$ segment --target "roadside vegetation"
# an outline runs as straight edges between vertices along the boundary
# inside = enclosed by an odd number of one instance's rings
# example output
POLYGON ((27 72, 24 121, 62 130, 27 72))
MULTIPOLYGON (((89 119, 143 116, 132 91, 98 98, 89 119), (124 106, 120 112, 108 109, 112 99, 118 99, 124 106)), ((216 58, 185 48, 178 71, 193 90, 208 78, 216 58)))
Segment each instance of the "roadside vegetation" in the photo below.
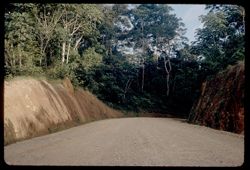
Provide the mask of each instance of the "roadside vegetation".
POLYGON ((20 76, 46 77, 51 80, 69 78, 74 85, 89 90, 105 103, 113 108, 137 114, 144 112, 170 114, 187 118, 194 102, 199 99, 201 83, 208 79, 211 79, 219 72, 245 58, 245 15, 244 8, 236 5, 207 5, 206 7, 209 11, 207 15, 199 16, 204 27, 197 29, 195 41, 190 44, 187 43, 187 39, 184 35, 186 29, 181 19, 176 16, 170 6, 162 4, 141 4, 132 9, 128 9, 126 4, 116 4, 112 6, 89 4, 32 4, 28 3, 22 4, 13 4, 5 5, 4 63, 5 79, 10 79, 20 76))

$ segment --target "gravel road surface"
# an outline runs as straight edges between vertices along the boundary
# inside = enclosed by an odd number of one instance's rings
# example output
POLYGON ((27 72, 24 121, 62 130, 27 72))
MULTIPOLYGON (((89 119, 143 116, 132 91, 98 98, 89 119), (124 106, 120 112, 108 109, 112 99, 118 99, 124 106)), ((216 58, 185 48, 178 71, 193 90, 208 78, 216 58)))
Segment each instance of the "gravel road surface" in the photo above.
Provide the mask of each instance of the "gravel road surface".
POLYGON ((45 136, 37 137, 32 139, 19 142, 4 147, 4 158, 6 163, 10 165, 50 165, 105 166, 241 166, 244 161, 244 136, 196 125, 189 124, 180 119, 168 118, 153 118, 140 117, 136 118, 129 118, 107 119, 89 123, 45 136))

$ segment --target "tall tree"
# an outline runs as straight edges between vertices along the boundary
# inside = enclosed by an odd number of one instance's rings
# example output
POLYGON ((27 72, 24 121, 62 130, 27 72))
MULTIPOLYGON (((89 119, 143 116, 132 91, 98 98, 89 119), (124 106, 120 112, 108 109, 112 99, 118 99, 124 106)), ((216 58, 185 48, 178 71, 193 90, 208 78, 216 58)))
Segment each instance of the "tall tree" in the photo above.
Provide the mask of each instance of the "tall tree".
POLYGON ((62 48, 61 52, 62 58, 61 60, 62 64, 66 61, 67 64, 69 60, 70 51, 73 45, 73 50, 78 50, 79 44, 83 41, 83 37, 91 34, 96 31, 97 31, 97 24, 101 22, 102 18, 102 14, 100 10, 96 5, 92 4, 81 4, 77 5, 71 4, 62 4, 62 12, 61 10, 62 15, 61 22, 60 22, 63 28, 65 36, 62 42, 62 48))
MULTIPOLYGON (((185 25, 179 21, 181 20, 177 18, 175 14, 169 14, 172 8, 167 5, 148 4, 141 5, 132 12, 135 17, 135 28, 134 37, 136 38, 138 34, 138 30, 142 35, 140 38, 143 52, 147 51, 156 52, 153 50, 157 50, 160 53, 164 60, 164 66, 166 74, 167 88, 167 97, 169 94, 169 79, 171 70, 171 66, 170 59, 173 55, 174 50, 173 49, 180 41, 183 37, 185 29, 181 28, 185 25), (144 40, 147 36, 147 41, 144 40), (138 29, 138 25, 139 27, 141 29, 138 29)), ((145 60, 143 57, 143 64, 145 60)))
POLYGON ((208 5, 206 9, 210 9, 209 13, 200 17, 201 21, 205 26, 201 29, 197 29, 197 41, 195 41, 192 48, 196 51, 198 55, 202 56, 204 58, 204 62, 208 67, 212 74, 226 68, 230 64, 235 64, 239 59, 243 59, 245 50, 244 45, 244 39, 245 35, 244 30, 244 13, 241 7, 234 5, 208 5))
POLYGON ((38 49, 38 44, 35 36, 37 32, 35 28, 35 21, 30 12, 32 6, 29 4, 9 4, 5 9, 5 41, 4 39, 5 47, 5 65, 6 69, 14 74, 18 71, 19 73, 23 70, 26 70, 30 68, 35 68, 38 55, 39 54, 38 49))
POLYGON ((61 10, 57 4, 31 4, 32 8, 31 10, 32 14, 36 21, 35 28, 36 26, 37 31, 37 35, 38 41, 40 45, 40 58, 39 63, 40 61, 40 66, 42 66, 42 61, 45 60, 45 64, 47 67, 47 60, 46 51, 49 44, 52 39, 55 32, 56 27, 60 20, 62 16, 61 10))
POLYGON ((102 5, 100 6, 105 19, 99 26, 100 35, 101 39, 101 43, 105 46, 106 50, 106 55, 112 55, 113 50, 114 48, 117 44, 118 39, 117 38, 117 31, 118 31, 115 24, 118 20, 119 16, 122 15, 125 10, 127 6, 122 4, 116 4, 111 7, 102 5))

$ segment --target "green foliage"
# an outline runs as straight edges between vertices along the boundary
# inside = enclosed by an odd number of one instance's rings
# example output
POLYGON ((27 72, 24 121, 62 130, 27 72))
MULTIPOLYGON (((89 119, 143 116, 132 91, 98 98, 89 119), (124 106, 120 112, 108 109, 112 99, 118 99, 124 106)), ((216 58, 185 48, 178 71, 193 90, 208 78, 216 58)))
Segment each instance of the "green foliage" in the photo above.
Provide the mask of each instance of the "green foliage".
POLYGON ((203 63, 209 66, 208 69, 209 69, 208 74, 213 74, 218 72, 226 68, 230 64, 236 64, 238 60, 244 59, 244 51, 245 53, 244 40, 245 35, 244 28, 244 9, 238 6, 234 5, 208 5, 206 9, 210 9, 210 12, 206 15, 201 16, 201 21, 204 25, 204 28, 197 30, 197 40, 192 47, 196 54, 204 57, 203 63))
POLYGON ((85 50, 83 54, 83 58, 82 62, 83 64, 85 70, 86 68, 86 71, 93 69, 95 67, 96 67, 102 63, 102 56, 99 54, 95 52, 95 48, 91 47, 93 48, 89 48, 85 50))
POLYGON ((61 79, 68 77, 75 85, 88 89, 108 104, 113 107, 129 111, 139 111, 143 110, 166 113, 173 111, 187 115, 193 103, 199 94, 199 89, 202 81, 219 71, 245 58, 245 46, 244 11, 241 7, 228 5, 224 6, 212 5, 206 6, 211 11, 206 15, 200 17, 205 27, 197 30, 197 41, 190 45, 186 44, 186 38, 182 36, 185 32, 184 25, 176 15, 171 13, 171 6, 160 4, 142 4, 133 9, 129 10, 126 4, 116 4, 111 8, 101 5, 87 4, 10 4, 5 9, 5 35, 4 39, 5 71, 5 77, 9 78, 22 75, 45 75, 51 79, 61 79), (134 54, 123 54, 119 49, 121 42, 124 42, 135 50, 134 54), (167 82, 164 62, 165 57, 169 58, 172 67, 169 82, 167 82), (156 47, 162 55, 158 56, 153 51, 151 47, 156 47), (131 29, 122 29, 118 27, 119 23, 128 27, 132 25, 131 29), (170 94, 166 95, 166 84, 170 84, 170 94), (144 81, 144 91, 141 90, 142 80, 144 81), (142 52, 135 51, 139 48, 142 52))
POLYGON ((14 76, 20 75, 31 74, 31 75, 40 73, 47 70, 47 68, 56 65, 56 69, 50 73, 55 73, 54 77, 60 77, 66 72, 71 75, 69 70, 75 67, 71 66, 75 59, 80 55, 78 49, 84 36, 86 41, 93 36, 98 36, 98 31, 96 27, 102 20, 102 12, 96 5, 92 4, 73 5, 69 4, 8 4, 5 9, 5 59, 6 77, 9 73, 14 76), (64 53, 67 55, 67 63, 63 66, 59 66, 59 60, 62 55, 62 42, 67 41, 64 53), (62 73, 56 73, 55 70, 62 71, 62 73))
POLYGON ((34 25, 34 21, 30 13, 27 12, 27 6, 24 5, 20 11, 14 11, 11 13, 5 13, 5 38, 4 42, 5 48, 5 62, 6 74, 11 74, 12 76, 17 75, 22 75, 22 72, 27 75, 32 74, 36 74, 41 72, 41 69, 37 67, 37 59, 39 55, 38 43, 36 42, 34 34, 35 30, 33 26, 34 25))

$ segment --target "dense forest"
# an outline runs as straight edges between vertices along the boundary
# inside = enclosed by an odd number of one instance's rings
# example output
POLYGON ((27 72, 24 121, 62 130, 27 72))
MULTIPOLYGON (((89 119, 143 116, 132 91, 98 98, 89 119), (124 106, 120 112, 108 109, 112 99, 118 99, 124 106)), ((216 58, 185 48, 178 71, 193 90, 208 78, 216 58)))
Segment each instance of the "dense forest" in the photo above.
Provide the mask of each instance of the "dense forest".
POLYGON ((81 87, 89 90, 108 105, 121 110, 138 112, 142 111, 162 113, 172 113, 187 117, 193 104, 199 96, 202 82, 213 77, 217 73, 245 58, 245 12, 243 7, 235 5, 205 5, 209 12, 205 15, 200 16, 200 20, 203 24, 203 28, 197 28, 195 41, 189 44, 185 35, 186 28, 181 19, 176 16, 172 8, 165 4, 145 4, 137 5, 131 9, 125 4, 106 5, 98 4, 40 4, 18 3, 5 6, 4 62, 5 78, 10 79, 17 76, 44 76, 50 79, 61 79, 68 77, 76 87, 81 87))

